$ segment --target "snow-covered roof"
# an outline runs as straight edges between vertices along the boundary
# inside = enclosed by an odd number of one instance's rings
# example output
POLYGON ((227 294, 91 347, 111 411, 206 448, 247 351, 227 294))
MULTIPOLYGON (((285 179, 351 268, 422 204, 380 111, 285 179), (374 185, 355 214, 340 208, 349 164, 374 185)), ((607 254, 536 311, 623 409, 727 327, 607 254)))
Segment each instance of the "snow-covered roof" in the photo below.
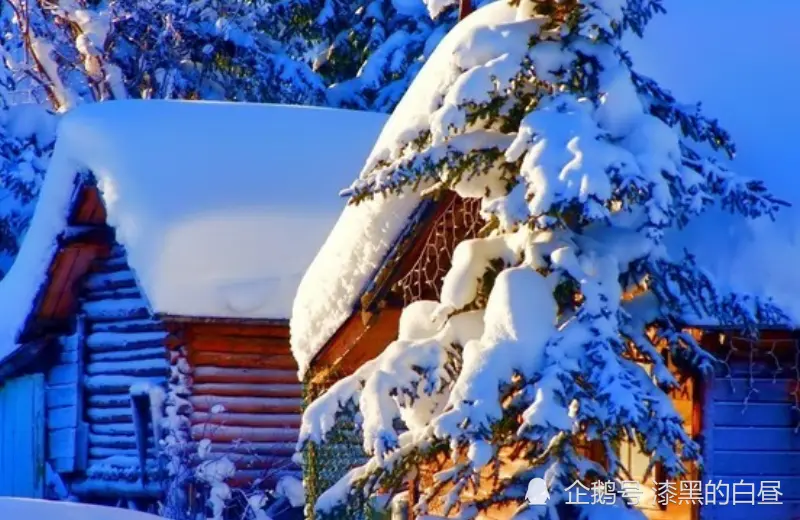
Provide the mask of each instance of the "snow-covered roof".
MULTIPOLYGON (((779 18, 769 11, 761 12, 724 0, 670 0, 667 14, 655 18, 642 41, 632 36, 628 43, 636 70, 652 77, 686 103, 702 101, 707 115, 718 117, 737 142, 739 154, 732 167, 743 175, 763 180, 777 196, 797 206, 782 211, 776 224, 764 219, 751 222, 713 211, 688 227, 673 243, 677 246, 687 246, 722 287, 772 299, 800 324, 800 276, 793 264, 800 259, 800 149, 792 142, 800 113, 791 86, 800 81, 800 55, 795 50, 799 42, 792 22, 800 13, 800 5, 784 6, 779 18), (753 39, 740 37, 751 27, 769 27, 753 39)), ((302 372, 338 328, 347 320, 363 291, 421 199, 414 193, 399 199, 380 199, 353 207, 347 207, 300 284, 291 320, 293 351, 302 372)), ((441 74, 450 67, 454 48, 481 27, 513 20, 516 11, 500 0, 471 14, 443 39, 387 123, 366 164, 381 157, 402 132, 412 130, 430 111, 441 74)))
POLYGON ((164 101, 122 101, 82 106, 66 115, 60 123, 56 147, 31 224, 15 263, 0 284, 0 302, 4 310, 0 323, 0 354, 14 344, 56 251, 56 237, 63 231, 78 172, 89 170, 95 175, 108 212, 108 224, 115 228, 117 240, 126 248, 128 260, 154 313, 180 316, 287 319, 299 280, 345 205, 337 193, 357 173, 385 120, 385 115, 333 109, 271 105, 164 101))

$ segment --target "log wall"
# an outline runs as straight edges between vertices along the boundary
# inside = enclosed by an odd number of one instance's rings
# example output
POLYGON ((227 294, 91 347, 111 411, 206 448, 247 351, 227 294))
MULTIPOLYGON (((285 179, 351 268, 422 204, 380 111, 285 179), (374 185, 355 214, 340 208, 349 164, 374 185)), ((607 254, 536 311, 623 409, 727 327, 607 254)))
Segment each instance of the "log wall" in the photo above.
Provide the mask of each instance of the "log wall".
POLYGON ((286 474, 299 475, 299 468, 291 462, 301 423, 302 389, 297 377, 297 365, 290 352, 288 325, 273 325, 221 324, 212 322, 188 324, 182 327, 182 355, 177 359, 185 359, 191 371, 191 383, 188 400, 191 406, 189 418, 191 437, 196 443, 206 438, 212 441, 212 455, 227 456, 236 464, 238 472, 235 481, 242 483, 261 477, 269 483, 286 474))
POLYGON ((89 494, 114 494, 118 496, 140 495, 158 492, 157 482, 162 476, 152 435, 148 439, 147 473, 149 485, 140 484, 141 474, 130 395, 131 385, 148 383, 166 387, 169 365, 165 340, 167 334, 164 325, 152 316, 127 263, 124 250, 116 245, 107 257, 96 260, 82 282, 79 293, 78 313, 84 324, 82 367, 82 421, 86 427, 86 465, 84 475, 73 487, 73 492, 89 494))

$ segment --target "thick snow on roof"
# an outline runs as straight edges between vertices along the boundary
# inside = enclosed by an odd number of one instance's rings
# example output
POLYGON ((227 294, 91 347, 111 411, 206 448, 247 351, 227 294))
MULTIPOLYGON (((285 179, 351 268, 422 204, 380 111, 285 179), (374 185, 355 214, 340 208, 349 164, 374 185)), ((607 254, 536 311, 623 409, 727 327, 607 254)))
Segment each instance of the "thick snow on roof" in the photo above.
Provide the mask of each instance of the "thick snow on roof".
MULTIPOLYGON (((302 375, 316 353, 350 315, 361 293, 399 234, 405 229, 408 219, 420 203, 419 193, 413 192, 399 197, 380 197, 345 209, 334 228, 300 283, 292 314, 291 327, 292 349, 302 375)), ((370 172, 374 163, 388 156, 396 141, 411 130, 410 136, 415 138, 414 128, 427 121, 439 91, 443 73, 453 67, 453 50, 471 33, 478 28, 514 20, 515 10, 502 2, 497 2, 474 13, 460 23, 441 41, 400 102, 381 133, 362 172, 370 172)))
POLYGON ((60 124, 56 148, 29 230, 13 267, 0 284, 0 302, 4 302, 4 316, 0 321, 0 346, 12 346, 52 260, 58 234, 63 231, 77 172, 88 169, 97 178, 117 240, 126 247, 130 264, 154 312, 182 316, 287 319, 300 278, 334 224, 344 204, 337 192, 357 173, 385 120, 385 115, 332 109, 250 104, 154 101, 121 101, 83 106, 66 115, 60 124))
MULTIPOLYGON (((779 18, 772 11, 756 12, 746 6, 724 0, 670 0, 667 15, 657 16, 642 41, 632 36, 627 43, 638 71, 653 77, 685 103, 703 102, 706 114, 717 118, 732 133, 740 152, 732 167, 743 175, 764 180, 778 196, 800 206, 800 181, 795 180, 800 168, 800 149, 792 143, 800 117, 800 107, 790 86, 800 81, 800 40, 791 21, 800 16, 800 5, 784 6, 779 18), (752 35, 751 27, 769 28, 752 35)), ((292 346, 302 373, 316 353, 349 316, 371 276, 401 232, 420 199, 414 193, 398 200, 379 200, 346 209, 301 282, 292 317, 292 346)), ((776 225, 764 219, 751 222, 715 211, 692 225, 675 240, 673 246, 687 246, 697 257, 700 264, 725 288, 771 297, 800 323, 800 300, 793 296, 800 292, 800 273, 794 269, 792 258, 800 259, 800 208, 784 210, 776 225)), ((413 131, 430 112, 433 101, 439 95, 438 80, 452 65, 452 50, 478 28, 513 20, 516 11, 500 0, 471 14, 443 39, 385 126, 364 171, 387 154, 400 135, 413 131)))

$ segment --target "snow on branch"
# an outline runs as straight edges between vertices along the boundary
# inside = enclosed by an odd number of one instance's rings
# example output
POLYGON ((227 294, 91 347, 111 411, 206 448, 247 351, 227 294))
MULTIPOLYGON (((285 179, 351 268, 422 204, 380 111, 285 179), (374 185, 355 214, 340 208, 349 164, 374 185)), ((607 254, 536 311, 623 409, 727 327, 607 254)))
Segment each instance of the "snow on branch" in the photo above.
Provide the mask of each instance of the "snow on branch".
MULTIPOLYGON (((687 462, 700 461, 700 453, 664 388, 676 386, 675 370, 709 371, 716 362, 683 327, 689 314, 752 330, 765 319, 781 320, 780 308, 723 291, 687 256, 668 247, 663 237, 716 204, 746 218, 774 214, 782 205, 760 183, 740 178, 713 155, 713 149, 733 152, 726 133, 696 109, 681 106, 654 82, 635 73, 620 44, 625 30, 640 31, 662 4, 656 0, 521 1, 514 5, 498 2, 475 12, 445 38, 400 106, 413 107, 395 112, 364 171, 348 192, 356 204, 379 193, 390 196, 408 190, 452 190, 461 196, 481 199, 483 216, 489 223, 482 236, 457 246, 438 302, 415 302, 402 312, 400 337, 375 359, 319 397, 306 411, 299 446, 322 443, 339 416, 347 413, 358 424, 369 459, 324 493, 315 505, 319 518, 338 518, 375 493, 398 493, 408 479, 426 477, 429 467, 446 456, 450 463, 434 475, 434 485, 413 504, 418 513, 473 518, 500 505, 518 504, 516 518, 535 518, 537 513, 521 502, 520 486, 534 474, 547 479, 553 509, 570 517, 595 518, 598 513, 567 504, 565 490, 572 482, 600 477, 623 479, 629 472, 613 447, 620 438, 630 440, 671 476, 684 474, 687 462), (602 445, 608 474, 581 449, 589 442, 602 445), (664 359, 681 359, 680 370, 664 359)), ((610 509, 639 517, 620 500, 610 509)))

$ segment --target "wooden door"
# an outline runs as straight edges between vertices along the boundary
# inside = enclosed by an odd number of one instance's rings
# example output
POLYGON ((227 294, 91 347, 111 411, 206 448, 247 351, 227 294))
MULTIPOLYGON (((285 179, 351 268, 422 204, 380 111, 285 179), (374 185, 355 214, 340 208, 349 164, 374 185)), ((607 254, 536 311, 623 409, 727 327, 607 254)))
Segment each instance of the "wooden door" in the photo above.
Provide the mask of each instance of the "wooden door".
POLYGON ((0 388, 0 496, 40 498, 44 497, 45 473, 45 387, 43 374, 35 374, 10 380, 0 388))

